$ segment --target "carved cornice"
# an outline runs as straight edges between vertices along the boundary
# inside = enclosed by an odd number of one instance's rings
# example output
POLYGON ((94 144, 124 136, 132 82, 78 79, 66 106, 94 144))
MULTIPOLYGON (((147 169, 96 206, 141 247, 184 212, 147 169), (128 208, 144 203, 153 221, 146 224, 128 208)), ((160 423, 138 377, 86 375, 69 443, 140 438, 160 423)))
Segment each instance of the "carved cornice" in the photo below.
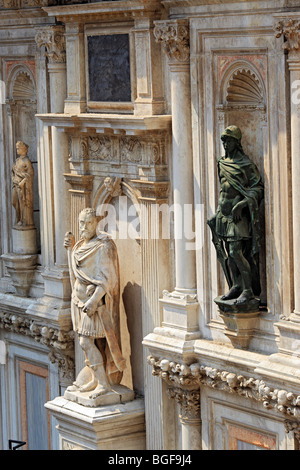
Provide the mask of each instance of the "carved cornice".
POLYGON ((186 20, 168 20, 164 21, 154 21, 155 26, 153 31, 155 38, 157 42, 162 44, 169 58, 170 59, 180 63, 189 61, 190 50, 189 43, 189 28, 188 24, 186 20))
POLYGON ((286 39, 282 47, 290 52, 300 52, 300 19, 285 18, 287 19, 283 19, 276 23, 274 29, 276 32, 276 37, 279 38, 282 36, 286 39))
POLYGON ((46 50, 46 56, 50 64, 60 64, 66 62, 66 53, 65 34, 65 30, 64 26, 58 25, 54 25, 42 29, 37 32, 35 39, 38 47, 45 46, 46 50))
POLYGON ((194 363, 190 365, 181 364, 164 359, 157 359, 152 356, 148 356, 148 363, 153 367, 152 374, 161 378, 170 386, 184 390, 196 390, 202 385, 230 393, 235 393, 240 396, 262 402, 265 409, 273 409, 287 416, 300 420, 300 396, 288 391, 281 389, 275 389, 268 385, 262 380, 251 377, 245 377, 242 375, 194 363))
POLYGON ((31 337, 37 342, 46 346, 50 349, 49 355, 48 355, 50 362, 58 364, 61 377, 65 379, 73 380, 74 372, 74 360, 73 356, 74 352, 74 334, 73 330, 65 331, 59 329, 36 321, 26 316, 7 313, 0 311, 0 328, 19 334, 31 337))

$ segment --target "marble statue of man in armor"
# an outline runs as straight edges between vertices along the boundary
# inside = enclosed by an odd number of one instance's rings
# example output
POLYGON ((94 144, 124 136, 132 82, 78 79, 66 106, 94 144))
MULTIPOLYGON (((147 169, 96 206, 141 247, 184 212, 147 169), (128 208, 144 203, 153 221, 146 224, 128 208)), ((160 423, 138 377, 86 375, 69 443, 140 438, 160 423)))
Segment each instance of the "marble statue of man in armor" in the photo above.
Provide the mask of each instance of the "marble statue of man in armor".
POLYGON ((263 197, 263 184, 256 165, 246 156, 241 145, 242 134, 239 128, 235 126, 229 126, 223 131, 221 138, 226 155, 222 157, 217 162, 219 180, 221 186, 217 213, 207 222, 211 229, 218 259, 222 265, 229 287, 229 292, 220 297, 222 301, 235 299, 233 304, 240 305, 246 304, 260 294, 259 258, 260 240, 259 213, 259 205, 263 197))
POLYGON ((95 398, 110 391, 111 385, 120 383, 122 376, 122 372, 125 368, 125 361, 122 355, 120 345, 119 308, 119 298, 120 294, 118 257, 115 243, 106 232, 97 232, 98 221, 94 209, 86 208, 79 214, 79 222, 80 240, 75 244, 74 236, 70 232, 65 235, 64 246, 68 249, 70 276, 72 287, 72 299, 71 312, 74 331, 79 334, 79 342, 84 352, 86 367, 82 369, 72 386, 68 387, 68 391, 77 391, 84 392, 91 391, 90 398, 95 398))

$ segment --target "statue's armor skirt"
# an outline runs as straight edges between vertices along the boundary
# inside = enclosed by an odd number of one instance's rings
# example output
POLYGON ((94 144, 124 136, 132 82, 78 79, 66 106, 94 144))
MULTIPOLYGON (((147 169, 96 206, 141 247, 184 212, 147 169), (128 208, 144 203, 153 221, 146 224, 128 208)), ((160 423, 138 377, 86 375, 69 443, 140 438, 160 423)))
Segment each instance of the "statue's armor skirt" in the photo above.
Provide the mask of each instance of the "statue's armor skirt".
POLYGON ((71 314, 73 326, 74 331, 81 335, 88 336, 95 338, 101 338, 105 337, 104 331, 100 314, 101 305, 99 308, 90 318, 83 310, 84 303, 78 299, 78 297, 73 293, 72 298, 71 314))
POLYGON ((234 241, 243 240, 251 238, 251 225, 249 222, 248 218, 242 215, 241 220, 234 222, 232 216, 224 216, 219 208, 216 214, 215 227, 215 231, 218 236, 226 241, 234 241))

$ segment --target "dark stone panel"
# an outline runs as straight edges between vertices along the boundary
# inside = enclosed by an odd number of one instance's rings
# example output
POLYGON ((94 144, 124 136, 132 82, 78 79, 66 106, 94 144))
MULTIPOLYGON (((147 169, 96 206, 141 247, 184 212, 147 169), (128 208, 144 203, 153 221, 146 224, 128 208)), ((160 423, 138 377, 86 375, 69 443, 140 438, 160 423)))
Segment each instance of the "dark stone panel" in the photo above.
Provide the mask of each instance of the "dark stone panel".
POLYGON ((90 101, 117 102, 131 102, 131 96, 130 69, 129 46, 129 38, 128 34, 117 34, 111 35, 88 36, 88 58, 89 80, 90 101))

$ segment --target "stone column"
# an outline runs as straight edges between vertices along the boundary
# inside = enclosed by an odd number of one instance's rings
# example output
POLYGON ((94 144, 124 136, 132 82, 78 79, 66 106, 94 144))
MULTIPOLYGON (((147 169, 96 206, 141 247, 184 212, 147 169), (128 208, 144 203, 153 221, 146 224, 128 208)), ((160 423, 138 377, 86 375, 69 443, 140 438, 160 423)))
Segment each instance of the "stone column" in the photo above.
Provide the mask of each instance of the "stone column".
POLYGON ((135 41, 136 67, 136 82, 135 115, 154 115, 164 113, 165 102, 163 96, 163 83, 161 57, 160 47, 155 41, 153 34, 153 21, 148 18, 143 17, 135 19, 135 26, 133 30, 135 41))
POLYGON ((198 330, 196 292, 196 264, 195 249, 193 245, 194 239, 190 239, 190 232, 194 230, 194 193, 191 119, 190 65, 189 54, 189 29, 186 20, 155 21, 154 35, 157 41, 161 43, 169 58, 171 85, 172 124, 172 153, 174 220, 175 255, 175 272, 176 284, 173 293, 165 292, 162 302, 164 310, 164 325, 183 330, 189 335, 186 339, 192 339, 191 334, 198 330))
MULTIPOLYGON (((71 293, 67 260, 67 253, 63 246, 64 235, 69 230, 70 224, 70 196, 67 185, 64 178, 64 173, 68 172, 68 142, 67 135, 63 132, 59 131, 54 125, 51 129, 52 155, 52 167, 53 175, 52 179, 53 189, 54 217, 54 259, 43 275, 45 282, 45 295, 56 299, 55 316, 60 315, 69 317, 69 309, 66 303, 70 298, 71 293), (57 308, 58 299, 59 299, 62 309, 57 308)), ((48 60, 48 65, 50 96, 50 110, 51 114, 60 113, 64 113, 64 104, 67 92, 66 61, 64 27, 60 25, 54 25, 40 29, 36 36, 36 42, 39 47, 45 47, 45 54, 48 60)), ((51 214, 45 214, 46 217, 51 217, 51 214)), ((48 303, 49 309, 51 302, 48 303)))
POLYGON ((291 152, 291 165, 292 187, 293 237, 294 281, 294 310, 292 318, 295 322, 300 323, 300 254, 298 245, 300 236, 300 187, 299 183, 300 165, 300 109, 299 96, 296 92, 300 84, 300 18, 295 18, 293 13, 293 19, 287 17, 278 22, 275 29, 278 32, 276 37, 283 36, 286 40, 283 45, 284 49, 288 51, 288 66, 290 73, 290 94, 291 152))
POLYGON ((170 388, 168 391, 168 397, 176 400, 179 404, 180 408, 179 417, 182 428, 182 450, 201 450, 202 446, 201 429, 200 399, 200 390, 184 390, 177 388, 170 388))
MULTIPOLYGON (((141 247, 142 261, 142 284, 143 288, 142 295, 142 333, 144 338, 161 324, 161 314, 159 306, 159 299, 168 274, 169 264, 169 240, 162 240, 159 236, 161 229, 161 224, 158 213, 154 211, 162 204, 166 204, 168 200, 169 182, 165 181, 154 182, 141 180, 132 180, 133 185, 140 193, 139 199, 140 205, 141 247)), ((144 366, 145 402, 147 449, 159 450, 164 448, 164 434, 163 423, 162 416, 164 412, 163 407, 162 384, 153 377, 150 369, 144 366)), ((144 347, 144 352, 143 363, 147 364, 147 352, 144 347)))
POLYGON ((86 89, 85 66, 84 35, 83 25, 78 23, 73 20, 72 22, 66 24, 66 46, 68 67, 67 72, 67 97, 65 101, 65 113, 79 114, 86 111, 86 89))

